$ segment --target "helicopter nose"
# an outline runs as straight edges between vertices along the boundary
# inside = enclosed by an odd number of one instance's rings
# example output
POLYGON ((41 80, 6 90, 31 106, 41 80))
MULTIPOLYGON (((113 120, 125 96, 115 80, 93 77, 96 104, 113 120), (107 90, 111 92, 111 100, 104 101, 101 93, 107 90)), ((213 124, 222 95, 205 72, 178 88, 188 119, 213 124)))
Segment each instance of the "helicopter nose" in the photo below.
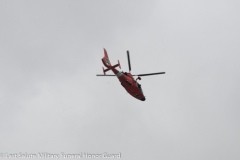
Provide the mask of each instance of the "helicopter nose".
POLYGON ((145 97, 140 100, 144 101, 146 100, 146 99, 145 97))

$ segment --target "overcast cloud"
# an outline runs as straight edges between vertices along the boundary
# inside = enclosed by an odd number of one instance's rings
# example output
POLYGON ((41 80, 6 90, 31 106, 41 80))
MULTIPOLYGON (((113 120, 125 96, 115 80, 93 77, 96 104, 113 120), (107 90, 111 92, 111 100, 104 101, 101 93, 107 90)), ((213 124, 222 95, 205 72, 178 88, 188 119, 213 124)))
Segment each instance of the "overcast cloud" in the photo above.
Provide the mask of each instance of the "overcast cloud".
POLYGON ((240 160, 240 138, 240 84, 240 60, 240 2, 236 0, 187 0, 183 1, 173 0, 148 1, 138 0, 123 0, 119 1, 107 0, 34 0, 0 0, 0 149, 0 153, 37 153, 42 152, 55 153, 87 153, 96 154, 121 152, 121 159, 128 160, 160 160, 240 160), (138 101, 130 96, 115 77, 98 77, 94 75, 102 73, 102 66, 103 46, 107 49, 112 64, 120 60, 123 71, 128 71, 126 54, 126 50, 130 50, 132 66, 132 70, 134 74, 165 71, 166 75, 143 77, 141 83, 147 101, 138 101))

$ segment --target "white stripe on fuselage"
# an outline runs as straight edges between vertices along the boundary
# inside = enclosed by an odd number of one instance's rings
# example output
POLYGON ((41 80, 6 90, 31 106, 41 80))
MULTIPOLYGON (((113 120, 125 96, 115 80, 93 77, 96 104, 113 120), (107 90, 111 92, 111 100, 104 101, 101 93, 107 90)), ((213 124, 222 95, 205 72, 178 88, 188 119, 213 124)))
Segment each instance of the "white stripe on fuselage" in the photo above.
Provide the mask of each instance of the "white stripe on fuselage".
POLYGON ((123 73, 119 72, 115 75, 118 77, 122 76, 123 73))

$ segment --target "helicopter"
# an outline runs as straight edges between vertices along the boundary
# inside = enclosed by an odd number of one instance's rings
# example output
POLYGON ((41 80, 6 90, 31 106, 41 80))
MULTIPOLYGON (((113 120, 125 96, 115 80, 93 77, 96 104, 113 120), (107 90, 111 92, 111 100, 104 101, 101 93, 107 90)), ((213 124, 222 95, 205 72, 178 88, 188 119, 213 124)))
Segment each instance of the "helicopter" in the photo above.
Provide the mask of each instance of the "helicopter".
POLYGON ((145 95, 144 97, 143 91, 141 86, 137 81, 137 80, 141 80, 141 77, 144 76, 148 76, 161 74, 165 74, 165 72, 160 72, 144 74, 136 74, 138 75, 131 74, 131 67, 129 51, 127 51, 127 55, 128 61, 129 72, 118 71, 115 67, 119 67, 121 70, 121 66, 119 61, 118 59, 118 63, 114 65, 111 65, 106 49, 104 47, 104 57, 102 58, 102 62, 106 68, 105 70, 103 66, 102 68, 103 70, 103 74, 98 74, 95 76, 116 76, 119 80, 121 84, 130 95, 139 100, 144 101, 146 100, 145 95), (106 75, 106 72, 111 70, 114 74, 110 74, 106 75), (138 76, 137 77, 135 81, 134 76, 138 76))

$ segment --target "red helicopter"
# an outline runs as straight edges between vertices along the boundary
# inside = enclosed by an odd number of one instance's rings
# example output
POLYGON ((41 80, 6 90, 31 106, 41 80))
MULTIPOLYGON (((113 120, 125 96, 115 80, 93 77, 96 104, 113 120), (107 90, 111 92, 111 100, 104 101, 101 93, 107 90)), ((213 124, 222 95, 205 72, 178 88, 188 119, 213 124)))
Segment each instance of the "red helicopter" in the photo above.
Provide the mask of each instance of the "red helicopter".
POLYGON ((119 71, 115 68, 118 67, 121 69, 121 67, 118 59, 118 64, 112 66, 109 59, 106 49, 104 47, 104 56, 102 59, 102 61, 105 67, 107 67, 107 69, 104 69, 103 67, 103 73, 105 74, 97 74, 97 76, 117 76, 117 77, 121 83, 121 85, 125 88, 128 93, 137 99, 142 100, 140 101, 145 101, 146 99, 143 93, 141 86, 137 81, 137 80, 141 80, 141 76, 147 76, 161 74, 165 74, 165 72, 161 72, 144 74, 133 75, 130 73, 131 71, 131 67, 130 60, 129 51, 127 51, 128 64, 129 68, 129 72, 122 72, 119 71), (106 75, 106 72, 110 70, 112 70, 114 74, 115 75, 106 75), (134 76, 138 76, 136 79, 136 80, 132 77, 134 76))

